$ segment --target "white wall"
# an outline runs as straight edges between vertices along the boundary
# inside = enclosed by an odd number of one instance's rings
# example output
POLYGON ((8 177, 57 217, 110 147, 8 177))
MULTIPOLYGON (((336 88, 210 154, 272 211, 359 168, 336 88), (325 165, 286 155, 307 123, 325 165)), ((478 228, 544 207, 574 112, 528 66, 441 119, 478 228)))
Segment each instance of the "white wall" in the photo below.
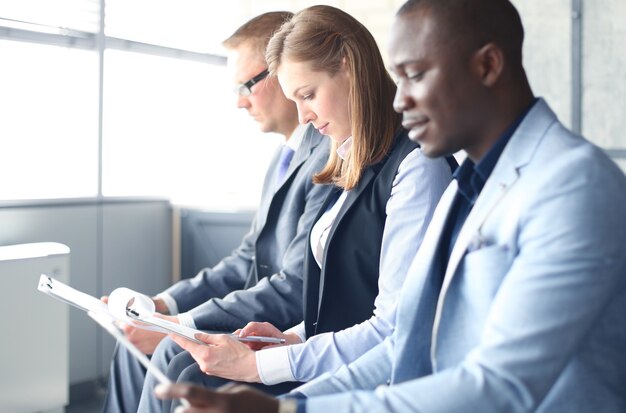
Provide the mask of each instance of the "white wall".
POLYGON ((582 126, 584 134, 598 144, 607 147, 626 148, 626 115, 626 24, 626 2, 622 0, 585 0, 584 5, 583 32, 583 119, 582 126))

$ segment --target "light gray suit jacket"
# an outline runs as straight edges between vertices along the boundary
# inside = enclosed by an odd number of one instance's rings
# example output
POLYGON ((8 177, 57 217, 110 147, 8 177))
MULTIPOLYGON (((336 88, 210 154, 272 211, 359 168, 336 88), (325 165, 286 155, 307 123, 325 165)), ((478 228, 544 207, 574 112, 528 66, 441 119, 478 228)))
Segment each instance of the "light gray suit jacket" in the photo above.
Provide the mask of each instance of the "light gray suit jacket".
POLYGON ((441 292, 436 290, 434 279, 440 268, 436 248, 457 187, 454 180, 442 198, 406 280, 398 309, 394 335, 351 365, 299 389, 309 396, 352 390, 346 393, 307 399, 307 412, 567 412, 626 412, 626 177, 600 149, 565 129, 543 100, 537 101, 509 141, 461 230, 449 260, 441 292))
POLYGON ((165 291, 176 300, 180 312, 189 311, 198 329, 231 331, 243 326, 250 321, 268 321, 280 328, 288 328, 302 321, 302 278, 307 234, 320 207, 330 191, 330 186, 312 184, 312 176, 322 169, 327 160, 330 146, 329 139, 319 134, 315 128, 308 126, 303 141, 293 157, 282 184, 277 190, 275 182, 280 149, 276 152, 265 178, 261 202, 250 231, 244 238, 241 245, 214 267, 205 269, 193 278, 179 282, 165 291))

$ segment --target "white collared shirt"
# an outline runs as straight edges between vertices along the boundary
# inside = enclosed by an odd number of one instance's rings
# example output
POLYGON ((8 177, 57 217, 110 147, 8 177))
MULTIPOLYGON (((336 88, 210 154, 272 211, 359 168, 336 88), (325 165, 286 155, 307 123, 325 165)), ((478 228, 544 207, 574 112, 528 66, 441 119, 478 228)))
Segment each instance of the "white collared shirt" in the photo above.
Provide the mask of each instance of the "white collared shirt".
MULTIPOLYGON (((327 210, 312 227, 310 239, 310 243, 313 255, 319 267, 321 268, 325 248, 329 233, 340 210, 346 198, 349 191, 343 191, 339 198, 327 210)), ((352 146, 352 137, 348 137, 336 151, 338 155, 341 159, 345 160, 352 146)))
POLYGON ((284 144, 291 148, 294 152, 298 152, 297 151, 303 141, 305 132, 308 126, 306 125, 299 124, 296 128, 292 133, 289 139, 284 142, 284 144))

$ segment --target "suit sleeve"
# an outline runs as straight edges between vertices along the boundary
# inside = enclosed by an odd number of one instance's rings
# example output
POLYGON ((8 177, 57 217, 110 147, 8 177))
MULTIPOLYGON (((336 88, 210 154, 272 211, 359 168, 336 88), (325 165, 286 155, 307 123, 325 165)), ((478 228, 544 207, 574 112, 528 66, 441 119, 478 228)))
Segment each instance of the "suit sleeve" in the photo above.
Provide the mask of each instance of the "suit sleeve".
POLYGON ((243 326, 250 321, 267 321, 282 329, 288 328, 302 321, 303 264, 308 233, 322 204, 331 190, 330 186, 313 184, 310 177, 325 164, 328 154, 327 143, 319 145, 306 164, 306 189, 306 196, 304 209, 298 221, 296 233, 284 255, 280 272, 264 278, 251 288, 232 292, 221 299, 212 299, 189 311, 197 328, 208 330, 232 330, 243 326))
POLYGON ((255 243, 260 230, 257 226, 257 217, 255 216, 251 229, 245 236, 241 244, 227 257, 223 259, 213 268, 205 268, 192 278, 180 281, 163 291, 175 299, 179 313, 188 311, 214 297, 222 298, 231 291, 243 288, 253 263, 253 259, 255 251, 255 243))
POLYGON ((388 384, 391 376, 391 371, 393 348, 393 341, 391 335, 382 342, 368 351, 352 363, 343 366, 336 371, 331 373, 326 373, 307 383, 294 389, 293 391, 304 395, 309 398, 314 398, 334 394, 342 395, 345 392, 352 392, 356 390, 374 390, 379 386, 388 384))
POLYGON ((626 244, 626 190, 623 174, 614 167, 600 166, 602 162, 587 162, 586 157, 569 157, 565 163, 562 158, 555 158, 554 163, 563 163, 561 168, 546 167, 544 174, 522 202, 527 203, 519 217, 516 245, 497 245, 492 247, 507 249, 515 255, 491 304, 479 342, 457 365, 429 376, 378 389, 374 392, 356 391, 307 399, 306 412, 423 412, 436 413, 465 411, 470 412, 531 412, 536 410, 571 361, 584 346, 585 340, 595 326, 602 324, 604 311, 612 304, 619 303, 625 289, 626 258, 623 249, 626 244))

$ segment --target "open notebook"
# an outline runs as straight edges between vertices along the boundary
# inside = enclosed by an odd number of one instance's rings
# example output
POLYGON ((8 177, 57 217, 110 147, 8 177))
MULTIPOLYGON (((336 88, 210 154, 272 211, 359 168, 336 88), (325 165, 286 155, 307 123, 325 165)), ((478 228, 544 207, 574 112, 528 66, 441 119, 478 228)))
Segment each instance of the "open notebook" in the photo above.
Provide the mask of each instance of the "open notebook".
POLYGON ((195 338, 195 334, 201 331, 184 326, 156 317, 154 302, 148 297, 127 288, 119 288, 113 291, 109 297, 108 305, 97 298, 77 290, 49 276, 42 274, 37 287, 39 291, 80 309, 95 314, 96 316, 103 315, 114 321, 128 323, 138 328, 166 333, 173 333, 199 344, 207 344, 195 338))

